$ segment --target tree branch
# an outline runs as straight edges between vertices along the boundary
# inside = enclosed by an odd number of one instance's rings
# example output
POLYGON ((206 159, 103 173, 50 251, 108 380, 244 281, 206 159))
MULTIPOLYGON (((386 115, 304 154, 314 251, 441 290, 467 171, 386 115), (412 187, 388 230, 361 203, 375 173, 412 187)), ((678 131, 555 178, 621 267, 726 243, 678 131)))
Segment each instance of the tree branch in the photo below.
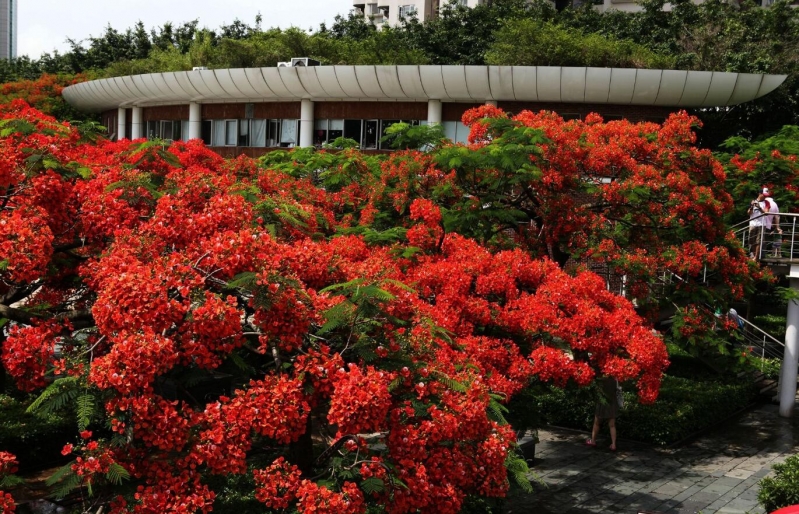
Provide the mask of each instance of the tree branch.
POLYGON ((69 320, 72 324, 74 328, 87 328, 95 325, 93 317, 90 311, 70 311, 52 316, 47 313, 36 313, 0 304, 0 316, 21 324, 31 325, 38 320, 54 319, 59 320, 69 320))

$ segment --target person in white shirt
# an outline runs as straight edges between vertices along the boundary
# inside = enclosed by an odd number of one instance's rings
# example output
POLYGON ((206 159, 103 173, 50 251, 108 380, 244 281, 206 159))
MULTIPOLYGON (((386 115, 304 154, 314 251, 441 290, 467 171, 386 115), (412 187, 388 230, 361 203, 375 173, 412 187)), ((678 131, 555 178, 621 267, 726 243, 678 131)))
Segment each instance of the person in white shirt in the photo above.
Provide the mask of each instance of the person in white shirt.
POLYGON ((763 230, 768 216, 764 216, 768 211, 768 206, 765 201, 765 197, 762 192, 757 198, 751 202, 748 211, 750 217, 749 226, 749 248, 750 258, 755 259, 760 259, 763 239, 763 230))
MULTIPOLYGON (((764 201, 767 205, 769 215, 764 217, 764 223, 765 229, 769 232, 769 236, 772 237, 774 242, 782 240, 782 230, 780 227, 780 223, 779 208, 776 202, 767 188, 763 188, 763 193, 765 197, 764 201)), ((780 257, 780 249, 781 245, 774 244, 772 245, 773 251, 772 256, 776 257, 780 257)))

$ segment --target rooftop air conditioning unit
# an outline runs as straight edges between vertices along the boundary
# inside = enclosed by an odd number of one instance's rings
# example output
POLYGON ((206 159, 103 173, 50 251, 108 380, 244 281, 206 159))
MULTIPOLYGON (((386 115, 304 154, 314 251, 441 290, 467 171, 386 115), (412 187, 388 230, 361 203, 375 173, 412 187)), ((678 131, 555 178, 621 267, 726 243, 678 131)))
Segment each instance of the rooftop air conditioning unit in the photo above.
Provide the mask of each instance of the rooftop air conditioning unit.
POLYGON ((209 68, 205 66, 196 66, 192 68, 192 71, 201 71, 208 70, 209 68))
POLYGON ((291 67, 304 66, 319 66, 321 63, 318 61, 310 58, 304 57, 299 58, 291 58, 291 67))
POLYGON ((291 67, 293 63, 289 62, 278 62, 277 65, 278 68, 283 67, 291 67))

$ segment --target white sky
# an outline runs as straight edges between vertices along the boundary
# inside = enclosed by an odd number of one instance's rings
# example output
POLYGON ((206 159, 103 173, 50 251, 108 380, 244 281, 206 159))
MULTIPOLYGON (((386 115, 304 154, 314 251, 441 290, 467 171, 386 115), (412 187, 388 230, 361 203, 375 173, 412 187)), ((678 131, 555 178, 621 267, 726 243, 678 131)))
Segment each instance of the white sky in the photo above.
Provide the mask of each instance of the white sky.
POLYGON ((51 52, 56 49, 63 53, 70 48, 65 42, 67 37, 78 40, 101 35, 108 24, 120 31, 132 26, 140 19, 148 30, 169 21, 176 25, 199 18, 199 26, 215 29, 224 24, 229 24, 237 18, 249 25, 254 25, 256 15, 260 12, 263 18, 262 27, 266 28, 276 26, 283 28, 296 26, 306 30, 312 27, 316 30, 321 22, 326 22, 330 27, 336 14, 346 15, 352 7, 352 0, 112 0, 20 0, 18 16, 18 54, 36 59, 44 52, 51 52))

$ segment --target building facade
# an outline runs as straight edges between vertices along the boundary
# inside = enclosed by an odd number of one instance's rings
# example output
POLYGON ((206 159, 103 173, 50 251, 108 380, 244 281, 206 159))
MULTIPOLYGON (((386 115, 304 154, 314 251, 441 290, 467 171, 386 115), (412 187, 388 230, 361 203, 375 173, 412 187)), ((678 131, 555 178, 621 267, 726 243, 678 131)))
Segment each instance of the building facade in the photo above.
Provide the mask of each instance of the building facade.
POLYGON ((17 56, 17 46, 18 36, 17 31, 18 9, 18 0, 0 0, 0 59, 15 59, 17 56))
POLYGON ((113 138, 185 140, 200 138, 222 155, 260 155, 272 149, 320 146, 341 136, 353 139, 366 151, 384 151, 380 141, 388 126, 401 121, 413 124, 441 124, 449 139, 465 142, 469 129, 459 121, 466 110, 489 102, 509 112, 551 110, 568 119, 581 118, 593 111, 608 119, 663 121, 673 111, 691 107, 724 107, 752 100, 772 92, 787 76, 717 72, 607 68, 511 66, 430 66, 324 66, 201 70, 128 76, 89 81, 64 88, 63 97, 77 109, 99 113, 113 138))
MULTIPOLYGON (((354 12, 363 16, 368 20, 378 26, 385 24, 393 26, 400 25, 405 18, 415 15, 421 23, 437 16, 442 4, 451 0, 354 0, 353 5, 354 12)), ((486 3, 487 0, 452 0, 456 4, 472 7, 486 3)))
MULTIPOLYGON (((488 0, 353 0, 353 12, 363 16, 368 20, 379 27, 385 24, 392 26, 401 25, 404 18, 413 14, 422 22, 436 17, 442 4, 450 2, 468 7, 474 7, 488 2, 488 0)), ((560 10, 570 7, 578 7, 587 3, 593 4, 595 9, 601 12, 612 10, 627 12, 639 12, 643 10, 640 0, 550 0, 555 7, 560 10)), ((755 0, 757 4, 766 7, 772 4, 775 0, 755 0)), ((669 12, 673 6, 668 1, 662 9, 669 12)), ((727 0, 737 5, 741 0, 727 0)), ((793 0, 793 5, 799 4, 799 0, 793 0)), ((698 4, 705 0, 692 0, 698 4)))

